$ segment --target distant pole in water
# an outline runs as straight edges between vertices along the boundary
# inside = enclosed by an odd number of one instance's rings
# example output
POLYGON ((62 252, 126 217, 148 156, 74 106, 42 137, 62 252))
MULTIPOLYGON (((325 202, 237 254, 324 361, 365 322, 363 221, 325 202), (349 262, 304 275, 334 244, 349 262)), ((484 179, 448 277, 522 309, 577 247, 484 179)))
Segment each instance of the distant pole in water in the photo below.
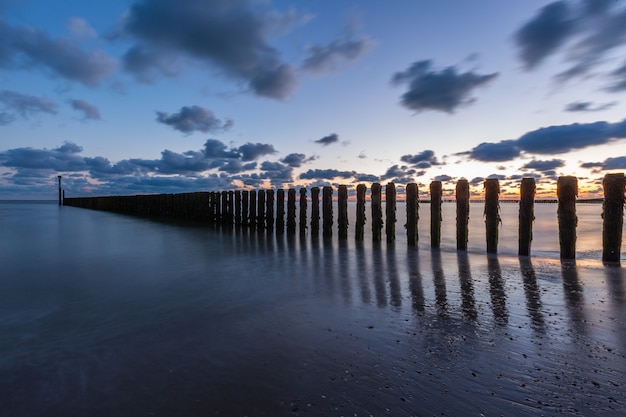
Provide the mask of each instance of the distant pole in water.
POLYGON ((366 218, 365 198, 366 194, 366 188, 365 184, 358 184, 356 188, 357 197, 356 214, 355 239, 360 241, 364 239, 364 229, 366 218))
POLYGON ((457 182, 456 189, 456 208, 457 212, 456 225, 457 250, 467 250, 469 230, 468 231, 469 210, 470 208, 469 203, 470 199, 469 184, 466 179, 461 179, 457 182))
POLYGON ((485 180, 484 186, 485 188, 485 205, 484 210, 486 230, 486 239, 487 253, 497 253, 498 237, 498 227, 501 221, 499 213, 499 200, 500 188, 498 179, 490 178, 485 180))
POLYGON ((418 187, 417 183, 409 183, 406 187, 406 214, 407 218, 406 222, 407 244, 410 246, 416 246, 418 239, 418 224, 419 214, 418 210, 419 206, 418 187))
POLYGON ((431 220, 430 224, 431 242, 431 247, 436 248, 440 247, 441 237, 441 232, 442 210, 441 206, 442 202, 442 181, 432 181, 430 185, 430 198, 431 202, 430 204, 431 220))
POLYGON ((287 212, 287 234, 294 234, 296 229, 296 222, 295 218, 296 208, 296 190, 292 188, 288 189, 287 212))
POLYGON ((622 242, 623 216, 625 197, 626 178, 624 177, 624 173, 617 173, 613 174, 606 174, 603 181, 604 194, 603 211, 602 215, 603 219, 603 251, 602 258, 603 262, 620 262, 620 251, 622 242))
POLYGON ((519 238, 518 256, 529 256, 532 239, 532 226, 534 219, 534 201, 536 190, 535 178, 523 178, 521 184, 520 191, 519 214, 519 238))
POLYGON ((265 221, 266 197, 266 193, 264 189, 260 189, 258 192, 258 207, 257 226, 260 230, 265 228, 265 221))
POLYGON ((381 185, 380 183, 373 183, 371 187, 371 204, 372 226, 372 237, 373 241, 382 241, 382 229, 383 225, 382 214, 381 185))
POLYGON ((269 231, 273 230, 274 224, 274 190, 269 188, 266 192, 266 227, 269 231))
POLYGON ((320 218, 319 197, 320 191, 319 187, 313 187, 311 190, 311 199, 312 203, 311 218, 311 236, 316 238, 319 234, 320 218))
POLYGON ((394 242, 395 240, 396 209, 396 188, 394 182, 389 182, 391 183, 386 184, 386 193, 385 197, 386 207, 386 239, 388 243, 394 242))
POLYGON ((284 233, 285 222, 284 224, 285 218, 285 189, 278 189, 276 196, 276 231, 277 235, 284 233))
POLYGON ((242 225, 248 228, 249 224, 249 191, 247 190, 243 190, 242 193, 242 225))
POLYGON ((61 206, 62 204, 62 191, 61 184, 62 176, 60 175, 56 178, 58 178, 58 205, 61 206))
POLYGON ((307 219, 307 191, 305 187, 301 187, 299 191, 300 193, 300 198, 299 205, 300 203, 299 220, 299 232, 300 236, 306 236, 307 223, 306 225, 307 219))
POLYGON ((255 190, 250 190, 249 195, 249 224, 251 229, 255 229, 256 228, 257 220, 257 191, 255 190))
POLYGON ((338 190, 338 236, 339 240, 346 240, 348 237, 348 193, 346 185, 339 185, 338 190))
POLYGON ((558 207, 557 211, 559 231, 560 255, 560 259, 575 259, 576 251, 576 229, 577 225, 576 204, 576 199, 578 192, 577 178, 573 176, 560 176, 557 181, 557 185, 558 207))
POLYGON ((323 189, 322 214, 323 218, 323 237, 328 238, 332 237, 333 214, 333 210, 332 201, 333 190, 332 186, 324 186, 323 189))

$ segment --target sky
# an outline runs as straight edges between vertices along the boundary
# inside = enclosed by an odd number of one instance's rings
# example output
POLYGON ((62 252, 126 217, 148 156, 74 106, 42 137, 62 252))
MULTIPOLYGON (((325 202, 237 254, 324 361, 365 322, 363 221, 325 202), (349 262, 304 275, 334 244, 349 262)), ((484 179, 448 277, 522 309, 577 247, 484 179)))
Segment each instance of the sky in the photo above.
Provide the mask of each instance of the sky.
POLYGON ((445 195, 453 195, 457 179, 469 179, 474 198, 481 197, 485 178, 499 178, 503 198, 517 197, 521 177, 535 177, 538 197, 553 197, 558 176, 578 176, 580 197, 602 196, 602 176, 626 169, 626 0, 478 0, 311 1, 299 0, 60 0, 0 0, 0 199, 55 199, 58 174, 68 196, 116 195, 335 185, 346 184, 352 191, 358 183, 397 183, 400 194, 407 183, 417 182, 421 198, 427 198, 430 181, 443 181, 445 195))

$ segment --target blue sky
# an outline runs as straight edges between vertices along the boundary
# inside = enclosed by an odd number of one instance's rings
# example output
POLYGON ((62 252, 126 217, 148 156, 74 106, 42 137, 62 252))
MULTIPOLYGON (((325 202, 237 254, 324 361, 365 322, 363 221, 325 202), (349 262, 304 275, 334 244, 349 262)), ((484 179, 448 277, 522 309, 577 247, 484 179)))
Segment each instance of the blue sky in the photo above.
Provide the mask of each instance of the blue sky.
POLYGON ((604 173, 626 171, 626 111, 626 3, 622 0, 507 1, 419 0, 386 2, 376 1, 110 0, 105 2, 24 0, 0 0, 0 198, 54 198, 56 175, 62 175, 67 195, 97 195, 177 192, 242 188, 387 182, 417 182, 424 197, 432 180, 445 180, 444 189, 451 193, 458 178, 468 178, 479 196, 485 177, 500 177, 504 194, 516 192, 521 176, 536 177, 540 196, 551 194, 558 175, 578 175, 582 192, 598 193, 604 173))

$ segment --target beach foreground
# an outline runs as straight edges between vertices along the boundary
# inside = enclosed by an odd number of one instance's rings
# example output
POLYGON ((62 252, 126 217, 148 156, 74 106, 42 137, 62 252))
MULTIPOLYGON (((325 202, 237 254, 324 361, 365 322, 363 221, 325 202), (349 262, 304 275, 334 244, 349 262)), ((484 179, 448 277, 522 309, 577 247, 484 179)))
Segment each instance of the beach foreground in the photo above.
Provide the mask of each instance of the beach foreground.
POLYGON ((174 225, 79 209, 32 208, 38 214, 26 223, 11 226, 2 219, 0 298, 0 408, 2 416, 374 416, 569 415, 620 416, 626 414, 626 275, 623 269, 588 260, 562 264, 559 260, 409 248, 402 244, 345 243, 304 240, 174 225))

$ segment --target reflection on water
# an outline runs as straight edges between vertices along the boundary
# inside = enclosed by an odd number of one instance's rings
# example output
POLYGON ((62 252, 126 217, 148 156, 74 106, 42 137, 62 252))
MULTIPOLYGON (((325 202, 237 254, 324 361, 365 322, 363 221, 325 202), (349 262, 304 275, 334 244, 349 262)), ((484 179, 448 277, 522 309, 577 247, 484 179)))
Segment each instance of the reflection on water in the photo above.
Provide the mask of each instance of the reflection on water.
POLYGON ((530 257, 519 257, 520 269, 523 279, 527 310, 532 322, 533 328, 535 330, 542 333, 545 331, 545 323, 540 296, 540 290, 537 281, 536 275, 530 257))
POLYGON ((503 325, 508 324, 508 313, 506 303, 506 293, 504 289, 504 283, 499 261, 497 257, 493 255, 488 255, 487 260, 491 300, 493 312, 498 324, 503 325))
POLYGON ((466 251, 458 251, 457 256, 458 267, 462 301, 462 310, 467 319, 475 320, 477 317, 477 312, 475 304, 474 291, 474 286, 471 273, 471 268, 468 255, 466 251))

